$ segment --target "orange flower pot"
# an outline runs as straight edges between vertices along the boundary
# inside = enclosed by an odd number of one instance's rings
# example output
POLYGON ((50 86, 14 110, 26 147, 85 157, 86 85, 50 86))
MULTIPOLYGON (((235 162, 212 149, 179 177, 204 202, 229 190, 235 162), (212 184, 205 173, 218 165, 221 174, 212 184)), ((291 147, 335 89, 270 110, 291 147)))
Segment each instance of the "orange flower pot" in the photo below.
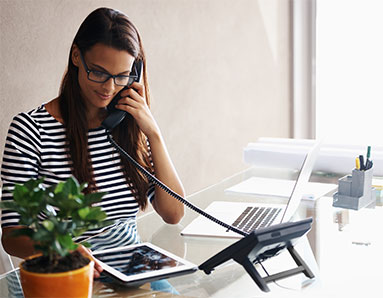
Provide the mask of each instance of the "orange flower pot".
POLYGON ((21 283, 24 295, 26 298, 33 297, 63 297, 67 298, 76 297, 92 297, 94 261, 91 261, 89 264, 81 268, 72 271, 56 273, 36 273, 27 271, 22 267, 23 263, 20 264, 20 271, 21 283))

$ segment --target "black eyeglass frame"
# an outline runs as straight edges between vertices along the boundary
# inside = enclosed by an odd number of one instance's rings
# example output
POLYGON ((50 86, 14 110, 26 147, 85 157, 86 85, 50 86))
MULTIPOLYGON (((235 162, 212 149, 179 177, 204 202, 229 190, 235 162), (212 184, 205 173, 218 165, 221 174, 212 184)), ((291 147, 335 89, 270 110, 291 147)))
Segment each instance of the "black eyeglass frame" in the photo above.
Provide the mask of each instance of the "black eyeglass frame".
MULTIPOLYGON (((113 81, 115 85, 120 86, 130 86, 138 76, 136 75, 127 75, 129 76, 121 75, 112 75, 108 73, 102 71, 96 70, 90 70, 85 62, 85 60, 81 52, 80 53, 80 58, 84 67, 85 71, 86 71, 88 80, 98 83, 103 83, 107 82, 110 78, 113 78, 113 81), (90 78, 90 73, 96 71, 107 75, 107 78, 103 81, 97 81, 90 78), (128 80, 128 84, 117 84, 115 78, 118 77, 122 77, 129 78, 128 80)), ((135 72, 138 72, 136 71, 138 70, 134 69, 135 72)))

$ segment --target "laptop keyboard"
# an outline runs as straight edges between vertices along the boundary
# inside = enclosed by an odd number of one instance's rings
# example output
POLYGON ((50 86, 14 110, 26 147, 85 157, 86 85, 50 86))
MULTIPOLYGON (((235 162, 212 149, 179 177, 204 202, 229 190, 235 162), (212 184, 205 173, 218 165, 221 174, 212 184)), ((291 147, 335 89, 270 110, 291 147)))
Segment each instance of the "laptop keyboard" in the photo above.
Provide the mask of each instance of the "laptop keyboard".
POLYGON ((232 224, 235 227, 245 232, 249 233, 258 228, 266 227, 270 226, 277 216, 281 212, 282 208, 260 207, 247 207, 243 212, 232 224))

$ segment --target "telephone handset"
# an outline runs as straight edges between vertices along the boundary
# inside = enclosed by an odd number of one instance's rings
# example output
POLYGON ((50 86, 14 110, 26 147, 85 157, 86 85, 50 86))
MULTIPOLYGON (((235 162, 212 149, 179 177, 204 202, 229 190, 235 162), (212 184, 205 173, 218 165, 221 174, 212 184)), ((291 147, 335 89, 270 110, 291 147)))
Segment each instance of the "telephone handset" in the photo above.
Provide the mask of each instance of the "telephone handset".
POLYGON ((102 122, 102 126, 110 131, 111 130, 119 124, 125 117, 127 112, 121 110, 116 108, 115 106, 121 98, 121 94, 124 90, 128 89, 133 82, 139 82, 140 80, 142 69, 143 63, 142 65, 142 60, 138 59, 136 59, 133 64, 132 69, 135 73, 136 77, 130 81, 128 85, 121 90, 113 99, 107 107, 108 112, 109 114, 106 119, 102 122))
MULTIPOLYGON (((110 131, 122 121, 125 117, 127 112, 115 108, 115 106, 121 97, 120 93, 125 89, 129 88, 130 84, 128 86, 121 90, 110 103, 107 108, 110 114, 107 117, 101 124, 107 131, 107 137, 111 144, 126 158, 143 174, 147 177, 147 179, 162 189, 170 195, 194 211, 198 213, 212 221, 226 228, 243 236, 247 236, 248 234, 237 228, 227 224, 212 216, 194 205, 176 193, 159 180, 149 172, 143 167, 134 159, 122 148, 115 142, 111 135, 110 131)), ((136 69, 137 76, 131 83, 135 82, 134 81, 139 82, 142 70, 142 60, 136 60, 133 65, 132 69, 136 69)))

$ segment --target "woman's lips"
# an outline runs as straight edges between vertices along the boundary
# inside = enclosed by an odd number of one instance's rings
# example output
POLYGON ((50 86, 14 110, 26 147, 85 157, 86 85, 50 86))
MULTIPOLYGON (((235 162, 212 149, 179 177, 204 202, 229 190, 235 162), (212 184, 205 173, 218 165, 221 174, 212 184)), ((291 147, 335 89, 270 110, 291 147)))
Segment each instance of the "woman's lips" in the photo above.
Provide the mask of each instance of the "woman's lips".
POLYGON ((108 94, 104 94, 96 92, 97 95, 103 100, 108 100, 112 98, 112 97, 111 93, 110 95, 108 94))

